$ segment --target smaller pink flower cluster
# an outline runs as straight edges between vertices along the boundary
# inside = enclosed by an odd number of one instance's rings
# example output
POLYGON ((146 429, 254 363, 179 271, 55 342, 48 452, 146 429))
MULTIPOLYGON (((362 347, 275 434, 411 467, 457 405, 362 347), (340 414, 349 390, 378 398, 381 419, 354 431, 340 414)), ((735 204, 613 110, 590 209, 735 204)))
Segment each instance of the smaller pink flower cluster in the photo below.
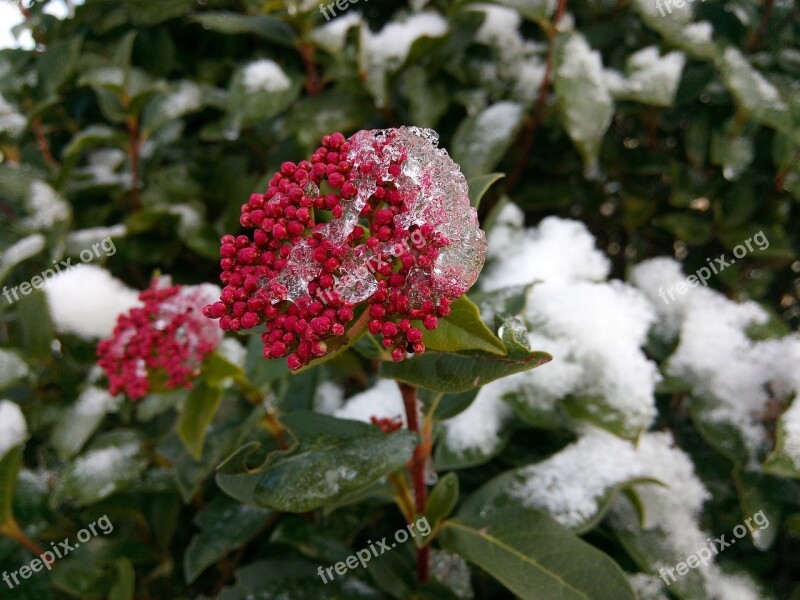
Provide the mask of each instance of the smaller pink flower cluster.
POLYGON ((218 295, 218 288, 212 285, 190 286, 172 285, 168 277, 153 279, 150 288, 140 293, 139 298, 143 304, 118 318, 112 337, 101 341, 97 346, 98 363, 109 378, 111 394, 126 393, 133 401, 146 396, 150 390, 152 375, 158 380, 166 378, 163 384, 165 388, 189 387, 193 378, 197 377, 202 360, 217 347, 222 338, 222 331, 202 316, 202 307, 218 295))

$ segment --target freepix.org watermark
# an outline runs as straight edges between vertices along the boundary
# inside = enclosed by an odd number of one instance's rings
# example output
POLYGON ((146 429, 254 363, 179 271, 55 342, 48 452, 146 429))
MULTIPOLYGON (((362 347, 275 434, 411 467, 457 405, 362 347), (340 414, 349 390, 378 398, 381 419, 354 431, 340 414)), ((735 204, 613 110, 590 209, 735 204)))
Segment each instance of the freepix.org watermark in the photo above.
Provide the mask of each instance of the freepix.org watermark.
POLYGON ((707 258, 708 267, 702 267, 693 274, 688 276, 686 280, 667 288, 660 287, 658 293, 660 298, 667 304, 676 299, 676 294, 681 295, 685 294, 690 287, 695 287, 701 282, 705 287, 712 274, 716 275, 735 262, 754 250, 751 242, 755 242, 758 250, 763 251, 769 247, 769 241, 762 230, 735 247, 733 251, 734 258, 727 260, 724 253, 714 260, 707 258))
POLYGON ((409 537, 416 537, 415 527, 424 539, 432 532, 428 520, 424 516, 409 524, 406 528, 396 531, 394 535, 395 542, 389 544, 386 537, 374 543, 369 540, 368 547, 360 550, 346 559, 324 569, 320 566, 317 572, 325 585, 336 577, 333 571, 339 575, 345 575, 348 570, 356 569, 359 565, 366 568, 367 564, 373 557, 377 557, 408 541, 409 537))
MULTIPOLYGON (((25 296, 29 295, 33 290, 42 288, 49 279, 61 273, 77 266, 72 264, 72 257, 62 261, 52 261, 54 268, 47 269, 39 275, 33 277, 30 281, 11 288, 4 286, 2 290, 2 294, 8 303, 12 304, 20 299, 20 295, 25 296)), ((116 247, 111 237, 109 236, 87 248, 83 250, 79 253, 80 260, 84 263, 88 263, 101 256, 101 249, 107 258, 116 254, 116 247)))
MULTIPOLYGON (((334 6, 342 12, 346 11, 350 5, 358 3, 360 0, 337 0, 326 5, 322 3, 319 6, 320 13, 325 17, 326 21, 330 21, 332 18, 337 16, 334 6), (330 10, 331 16, 327 15, 330 10)), ((367 2, 370 0, 365 0, 363 1, 367 2)))
POLYGON ((27 581, 34 573, 42 572, 45 567, 49 572, 56 560, 64 558, 83 543, 87 542, 92 538, 101 534, 108 535, 113 531, 114 527, 107 515, 103 516, 76 533, 78 541, 71 544, 69 537, 60 542, 51 542, 51 550, 47 550, 29 563, 10 573, 4 571, 1 577, 11 590, 21 584, 20 578, 27 581))
MULTIPOLYGON (((656 5, 662 17, 672 13, 672 4, 677 9, 683 8, 687 3, 691 4, 694 0, 662 0, 656 0, 656 5), (667 10, 665 14, 664 10, 665 6, 667 10)), ((699 1, 703 2, 706 0, 701 0, 699 1)))
POLYGON ((744 524, 736 525, 733 529, 733 538, 727 541, 724 534, 713 540, 707 537, 708 547, 699 548, 696 553, 688 556, 686 560, 678 563, 673 568, 661 568, 658 573, 667 586, 677 581, 676 572, 679 577, 685 576, 690 570, 702 565, 707 566, 713 556, 732 545, 739 539, 743 538, 747 533, 755 530, 753 523, 761 530, 766 529, 769 525, 769 521, 764 512, 760 510, 744 520, 744 524))

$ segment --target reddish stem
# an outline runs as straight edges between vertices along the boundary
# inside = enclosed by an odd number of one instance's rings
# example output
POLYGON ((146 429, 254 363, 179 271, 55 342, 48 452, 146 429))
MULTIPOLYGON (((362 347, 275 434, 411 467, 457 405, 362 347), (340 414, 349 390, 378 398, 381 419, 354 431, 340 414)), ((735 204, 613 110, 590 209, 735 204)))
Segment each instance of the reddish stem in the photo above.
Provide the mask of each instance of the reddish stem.
POLYGON ((506 190, 510 193, 515 189, 523 173, 535 139, 537 131, 541 124, 543 113, 551 78, 554 54, 554 39, 557 32, 556 27, 566 11, 567 0, 559 0, 552 22, 553 26, 548 29, 547 33, 550 40, 546 62, 545 72, 539 88, 536 102, 530 119, 527 126, 520 146, 519 157, 507 181, 506 190))
POLYGON ((297 48, 305 67, 306 71, 306 76, 304 85, 306 93, 310 96, 318 95, 322 91, 323 85, 321 82, 316 70, 317 67, 314 58, 314 48, 311 44, 299 43, 297 48))
MULTIPOLYGON (((420 428, 419 403, 417 399, 416 388, 409 384, 398 382, 403 399, 409 430, 418 433, 420 440, 409 463, 409 468, 414 489, 415 510, 418 516, 424 514, 427 497, 426 468, 431 449, 430 433, 427 427, 420 428)), ((417 549, 417 573, 418 581, 422 582, 427 580, 429 576, 429 565, 430 547, 429 545, 417 549)))

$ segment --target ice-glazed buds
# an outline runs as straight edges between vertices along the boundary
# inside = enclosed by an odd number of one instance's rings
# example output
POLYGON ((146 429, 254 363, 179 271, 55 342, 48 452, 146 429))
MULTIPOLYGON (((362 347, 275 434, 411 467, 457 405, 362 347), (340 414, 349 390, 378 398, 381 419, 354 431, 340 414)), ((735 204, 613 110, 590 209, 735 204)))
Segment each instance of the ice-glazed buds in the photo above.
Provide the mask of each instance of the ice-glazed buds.
POLYGON ((111 394, 125 392, 133 401, 146 396, 150 389, 152 380, 159 381, 167 388, 188 387, 197 375, 203 359, 217 347, 222 340, 223 332, 202 315, 202 308, 219 296, 219 288, 213 285, 188 286, 172 285, 168 277, 154 278, 150 287, 139 295, 142 305, 119 317, 112 337, 101 341, 97 349, 100 364, 109 380, 111 394))
POLYGON ((253 194, 242 207, 240 222, 252 235, 223 236, 220 248, 223 290, 219 300, 205 307, 204 315, 219 320, 220 329, 237 331, 263 324, 264 358, 286 357, 290 368, 297 369, 347 342, 347 333, 364 326, 377 336, 394 360, 402 360, 408 352, 424 352, 422 327, 433 330, 450 311, 450 303, 472 287, 485 261, 486 241, 468 197, 467 183, 458 165, 437 145, 438 137, 434 131, 404 126, 399 129, 360 131, 347 140, 339 132, 326 137, 308 161, 286 162, 270 180, 265 194, 253 194))

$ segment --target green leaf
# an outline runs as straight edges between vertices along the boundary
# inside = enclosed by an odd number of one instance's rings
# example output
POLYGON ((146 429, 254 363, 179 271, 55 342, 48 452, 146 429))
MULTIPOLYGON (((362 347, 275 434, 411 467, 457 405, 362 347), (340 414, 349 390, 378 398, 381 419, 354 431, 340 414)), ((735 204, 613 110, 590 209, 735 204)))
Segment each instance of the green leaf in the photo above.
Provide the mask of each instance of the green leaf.
POLYGON ((461 517, 444 523, 439 538, 445 548, 462 556, 494 577, 513 593, 524 600, 540 600, 544 598, 558 598, 562 600, 608 600, 635 600, 636 596, 621 569, 611 558, 579 538, 542 512, 514 507, 503 507, 485 517, 461 517))
POLYGON ((231 12, 207 12, 196 16, 192 20, 200 24, 205 28, 225 34, 239 34, 246 33, 258 35, 268 41, 287 46, 293 45, 296 35, 290 26, 282 20, 266 15, 247 16, 231 12))
POLYGON ((34 289, 32 293, 21 299, 17 308, 22 335, 22 346, 27 356, 48 359, 52 356, 52 345, 55 338, 54 326, 51 318, 47 296, 43 291, 34 289))
POLYGON ((219 406, 222 396, 222 390, 218 387, 211 386, 204 380, 200 380, 194 386, 182 408, 178 423, 178 435, 194 459, 199 460, 202 455, 206 434, 219 406))
POLYGON ((83 391, 70 409, 54 426, 51 436, 51 443, 62 459, 68 459, 76 455, 100 426, 109 411, 113 408, 114 398, 105 390, 94 387, 90 387, 83 391))
POLYGON ((0 256, 0 283, 2 283, 15 267, 20 264, 43 251, 46 246, 46 241, 44 236, 38 233, 26 237, 18 241, 6 249, 0 256))
POLYGON ((19 447, 15 447, 0 458, 0 530, 5 526, 11 523, 14 519, 12 504, 19 474, 22 456, 22 452, 19 447))
POLYGON ((217 562, 227 554, 240 547, 258 533, 272 513, 268 510, 241 504, 224 495, 218 495, 196 515, 194 521, 201 531, 195 534, 186 550, 183 560, 185 581, 191 584, 208 567, 217 562))
POLYGON ((195 83, 187 80, 178 82, 172 83, 168 89, 159 93, 149 100, 142 112, 142 120, 141 129, 143 136, 149 137, 160 128, 199 110, 204 106, 206 92, 195 83))
POLYGON ((443 82, 431 77, 424 68, 415 65, 407 69, 404 76, 413 123, 420 127, 435 128, 441 118, 447 111, 449 97, 446 86, 443 82))
POLYGON ((65 468, 52 497, 53 506, 70 500, 77 506, 87 506, 109 497, 132 486, 138 480, 148 464, 141 454, 140 440, 132 431, 118 430, 103 438, 97 445, 77 458, 65 468))
POLYGON ((281 558, 270 559, 253 563, 236 571, 237 582, 234 586, 224 589, 216 600, 251 600, 257 598, 261 600, 319 600, 325 598, 344 598, 356 600, 384 600, 383 596, 362 580, 347 575, 338 575, 334 570, 332 580, 326 575, 326 581, 322 580, 318 573, 318 569, 321 565, 309 560, 281 558))
POLYGON ((165 3, 161 0, 124 0, 129 12, 130 17, 133 24, 148 26, 157 24, 184 15, 190 11, 194 4, 194 0, 172 0, 168 3, 165 3))
POLYGON ((586 173, 594 173, 597 169, 597 160, 604 135, 610 124, 614 109, 614 103, 603 77, 600 54, 591 49, 584 37, 579 32, 558 34, 555 41, 554 77, 553 83, 558 109, 565 129, 583 157, 586 173))
POLYGON ((29 375, 29 369, 27 365, 19 356, 16 352, 10 350, 0 349, 0 391, 4 390, 19 380, 29 375))
POLYGON ((288 109, 297 99, 302 88, 302 81, 299 77, 295 77, 285 74, 291 80, 285 89, 274 91, 268 91, 249 88, 245 78, 246 66, 236 70, 229 87, 229 93, 228 116, 226 122, 228 128, 238 129, 273 118, 288 109))
POLYGON ((421 387, 419 391, 419 396, 425 408, 426 413, 432 410, 433 412, 432 418, 436 421, 443 421, 458 415, 470 406, 479 392, 479 388, 473 388, 464 392, 450 394, 446 394, 442 392, 435 392, 421 387))
MULTIPOLYGON (((460 516, 467 515, 476 517, 482 514, 489 514, 498 509, 509 507, 532 509, 532 503, 515 492, 523 488, 535 472, 536 464, 519 467, 505 472, 488 481, 466 499, 459 512, 460 516)), ((596 507, 594 514, 583 514, 581 519, 564 526, 579 535, 591 530, 603 519, 617 494, 637 483, 651 483, 663 485, 657 480, 639 477, 626 480, 614 485, 608 485, 603 489, 598 489, 594 500, 596 507)), ((560 482, 556 480, 551 483, 551 490, 557 495, 560 482)), ((544 507, 536 507, 549 513, 552 518, 559 516, 544 507)))
POLYGON ((459 497, 459 480, 456 473, 450 472, 440 479, 429 495, 425 507, 424 513, 432 532, 424 538, 414 538, 424 545, 430 544, 438 533, 441 522, 449 516, 455 508, 459 497))
POLYGON ((792 122, 786 102, 781 96, 780 90, 762 75, 758 70, 754 68, 737 48, 729 45, 717 62, 723 81, 741 109, 751 119, 785 133, 792 134, 792 122))
POLYGON ((792 493, 782 485, 786 482, 756 471, 750 471, 738 464, 733 470, 732 477, 735 482, 741 508, 742 519, 747 526, 754 546, 763 552, 769 550, 774 544, 778 536, 780 529, 773 524, 781 522, 782 512, 780 498, 785 498, 792 493), (749 523, 745 520, 749 518, 749 523))
POLYGON ((465 176, 469 179, 489 173, 496 167, 512 145, 523 120, 523 107, 515 102, 501 101, 487 108, 477 115, 468 117, 460 124, 453 137, 450 149, 450 153, 454 161, 460 165, 465 176))
POLYGON ((501 173, 491 173, 472 178, 468 182, 470 204, 473 208, 478 209, 482 198, 495 182, 505 177, 505 174, 501 173))
POLYGON ((117 129, 104 125, 90 125, 90 126, 74 135, 72 139, 62 152, 65 159, 75 159, 82 153, 91 148, 98 146, 123 147, 127 139, 124 133, 117 129))
POLYGON ((762 465, 762 471, 781 477, 788 477, 800 479, 800 456, 797 452, 796 448, 796 444, 792 444, 793 452, 790 452, 787 442, 787 438, 791 435, 797 436, 796 429, 794 433, 789 433, 790 421, 790 414, 796 414, 800 408, 800 405, 794 407, 794 403, 800 403, 797 397, 794 402, 787 412, 782 415, 778 422, 777 431, 777 439, 775 447, 773 451, 767 458, 762 465))
POLYGON ((508 356, 475 352, 444 352, 431 350, 400 362, 382 362, 380 366, 380 376, 387 378, 394 379, 436 391, 455 393, 467 391, 503 377, 528 370, 549 362, 553 358, 545 352, 524 350, 510 341, 505 344, 508 356))
POLYGON ((437 328, 429 331, 425 329, 423 338, 426 348, 433 350, 456 352, 470 350, 481 350, 489 353, 501 355, 506 354, 506 349, 502 342, 484 323, 481 319, 478 307, 465 295, 453 302, 451 306, 451 313, 447 318, 441 319, 437 328))
POLYGON ((403 430, 387 435, 374 426, 359 422, 339 419, 312 412, 299 411, 283 417, 282 422, 298 441, 290 450, 271 454, 263 465, 256 469, 247 469, 242 460, 255 449, 254 445, 244 446, 227 460, 217 475, 217 482, 224 491, 241 502, 288 512, 306 512, 335 502, 345 495, 370 485, 383 476, 404 466, 411 455, 417 439, 413 433, 403 430))
POLYGON ((703 216, 686 212, 675 212, 666 215, 655 220, 654 224, 667 230, 678 239, 686 242, 687 244, 696 245, 702 244, 708 241, 713 231, 713 223, 711 219, 703 216))
POLYGON ((549 23, 549 17, 554 8, 554 3, 548 0, 499 0, 500 4, 516 9, 520 14, 526 18, 541 24, 549 23))
POLYGON ((79 55, 82 43, 82 36, 75 36, 70 38, 62 39, 50 44, 46 51, 40 56, 36 63, 36 67, 39 77, 39 81, 46 97, 55 95, 60 87, 74 71, 79 55))
POLYGON ((114 563, 114 567, 116 571, 116 577, 114 582, 111 587, 107 596, 108 600, 134 600, 135 596, 135 586, 136 578, 134 568, 131 562, 128 558, 119 558, 114 563))

